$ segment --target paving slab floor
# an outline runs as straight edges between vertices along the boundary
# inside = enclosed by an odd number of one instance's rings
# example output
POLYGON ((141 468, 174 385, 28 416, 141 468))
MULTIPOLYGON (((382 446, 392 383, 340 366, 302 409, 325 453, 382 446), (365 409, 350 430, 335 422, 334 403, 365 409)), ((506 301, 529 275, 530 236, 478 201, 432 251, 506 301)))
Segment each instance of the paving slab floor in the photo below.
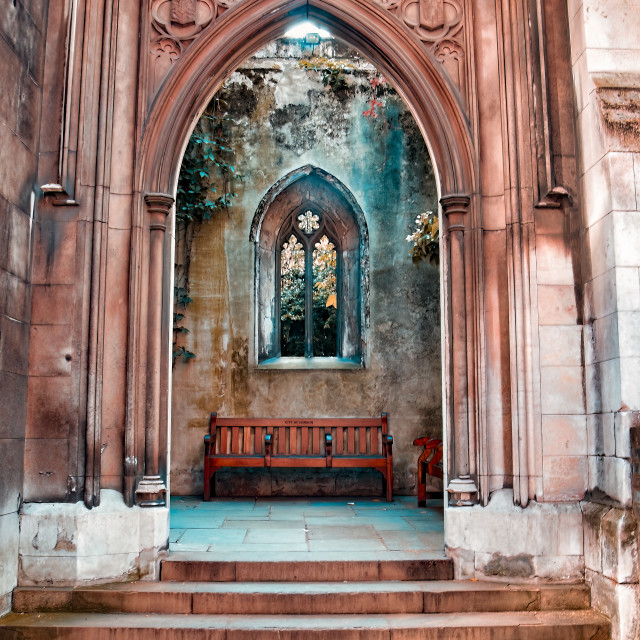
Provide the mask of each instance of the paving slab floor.
POLYGON ((415 496, 398 496, 390 504, 379 498, 222 498, 204 502, 197 497, 172 497, 170 507, 170 553, 206 553, 206 559, 215 560, 349 560, 410 559, 444 557, 443 500, 429 500, 426 507, 418 508, 415 496))

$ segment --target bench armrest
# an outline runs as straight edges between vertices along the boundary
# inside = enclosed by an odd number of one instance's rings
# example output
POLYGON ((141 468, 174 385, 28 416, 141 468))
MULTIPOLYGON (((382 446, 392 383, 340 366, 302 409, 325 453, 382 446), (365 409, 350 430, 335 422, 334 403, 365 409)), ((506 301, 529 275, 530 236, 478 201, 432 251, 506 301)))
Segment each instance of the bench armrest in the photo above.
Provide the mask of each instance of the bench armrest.
POLYGON ((383 453, 385 453, 385 455, 391 455, 392 451, 393 441, 393 436, 388 434, 383 436, 383 453))
POLYGON ((215 433, 211 434, 204 435, 205 456, 211 455, 215 450, 215 433))

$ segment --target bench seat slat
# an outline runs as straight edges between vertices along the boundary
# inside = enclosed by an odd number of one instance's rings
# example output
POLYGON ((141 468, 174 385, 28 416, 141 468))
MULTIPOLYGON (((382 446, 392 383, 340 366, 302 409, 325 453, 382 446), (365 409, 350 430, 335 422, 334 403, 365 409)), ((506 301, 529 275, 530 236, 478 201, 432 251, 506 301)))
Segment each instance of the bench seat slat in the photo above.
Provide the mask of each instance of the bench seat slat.
POLYGON ((291 456, 279 456, 271 458, 271 468, 326 468, 326 461, 324 456, 308 456, 303 458, 291 456), (300 463, 304 460, 304 464, 300 463))
POLYGON ((332 459, 332 464, 334 468, 368 468, 372 467, 379 468, 384 468, 386 464, 386 458, 370 457, 359 457, 355 458, 345 457, 337 457, 337 456, 332 459))

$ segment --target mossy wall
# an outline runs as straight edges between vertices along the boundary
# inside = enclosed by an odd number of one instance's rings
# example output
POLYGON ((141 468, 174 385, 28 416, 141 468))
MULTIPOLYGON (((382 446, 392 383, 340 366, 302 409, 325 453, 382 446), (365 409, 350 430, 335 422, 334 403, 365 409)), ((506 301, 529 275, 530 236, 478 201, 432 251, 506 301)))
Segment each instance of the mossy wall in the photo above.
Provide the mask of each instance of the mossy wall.
MULTIPOLYGON (((372 87, 372 80, 381 75, 355 52, 334 41, 316 48, 315 54, 345 61, 352 65, 336 85, 326 84, 322 72, 299 68, 300 56, 310 57, 311 50, 278 40, 244 64, 228 80, 221 94, 229 106, 228 137, 234 149, 236 171, 243 177, 233 179, 230 188, 238 194, 231 207, 201 226, 192 244, 189 271, 190 304, 181 323, 190 331, 178 339, 197 356, 189 361, 177 360, 173 372, 171 475, 172 492, 177 495, 202 493, 203 437, 208 431, 208 416, 212 410, 226 416, 373 416, 387 411, 394 440, 394 482, 396 493, 414 493, 418 450, 412 446, 414 438, 424 435, 438 437, 442 432, 442 408, 439 271, 426 263, 413 266, 405 236, 413 232, 416 214, 437 207, 436 181, 427 148, 413 117, 398 95, 385 82, 381 92, 372 87), (265 370, 257 367, 255 337, 254 247, 249 237, 252 219, 264 194, 279 178, 308 163, 334 175, 352 191, 365 215, 369 233, 368 325, 364 330, 364 368, 355 370, 265 370), (377 118, 363 115, 375 97, 385 104, 376 109, 377 118)), ((221 474, 216 488, 223 493, 364 493, 380 492, 382 484, 377 474, 349 473, 341 475, 310 472, 273 475, 267 472, 221 474)))

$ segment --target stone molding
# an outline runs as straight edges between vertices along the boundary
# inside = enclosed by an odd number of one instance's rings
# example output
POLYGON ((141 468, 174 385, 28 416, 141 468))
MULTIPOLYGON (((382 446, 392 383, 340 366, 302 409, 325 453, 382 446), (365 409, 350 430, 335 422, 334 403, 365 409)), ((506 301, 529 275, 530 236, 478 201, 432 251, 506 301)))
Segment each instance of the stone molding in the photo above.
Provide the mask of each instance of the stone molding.
POLYGON ((620 138, 625 149, 636 151, 640 150, 640 89, 636 88, 604 87, 597 87, 596 91, 598 104, 605 124, 613 133, 616 138, 620 138))

